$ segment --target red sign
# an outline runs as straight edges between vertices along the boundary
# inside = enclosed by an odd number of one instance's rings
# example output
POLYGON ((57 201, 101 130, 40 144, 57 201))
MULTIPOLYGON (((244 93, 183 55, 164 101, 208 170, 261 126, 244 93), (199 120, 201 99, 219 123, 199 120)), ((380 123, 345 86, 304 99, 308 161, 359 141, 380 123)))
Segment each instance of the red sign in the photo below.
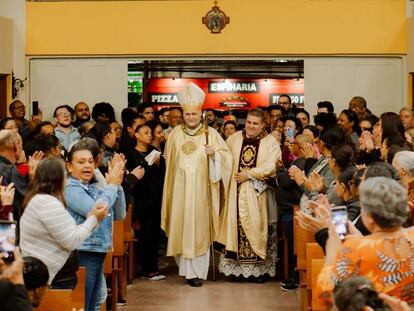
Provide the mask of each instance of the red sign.
POLYGON ((294 104, 300 105, 304 104, 304 79, 218 79, 200 78, 196 79, 166 78, 150 78, 146 86, 148 96, 147 100, 156 106, 178 105, 178 100, 176 94, 187 84, 190 82, 196 83, 206 94, 206 98, 202 109, 212 108, 218 110, 227 110, 228 107, 235 108, 245 108, 247 109, 272 105, 277 103, 278 95, 285 94, 290 95, 294 104))

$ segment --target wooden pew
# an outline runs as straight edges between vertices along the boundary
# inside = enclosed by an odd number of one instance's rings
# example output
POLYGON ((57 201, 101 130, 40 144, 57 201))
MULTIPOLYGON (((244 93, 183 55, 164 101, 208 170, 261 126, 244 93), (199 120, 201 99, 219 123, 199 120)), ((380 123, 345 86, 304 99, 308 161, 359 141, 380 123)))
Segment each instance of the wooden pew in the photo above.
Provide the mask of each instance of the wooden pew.
POLYGON ((310 232, 301 228, 298 223, 297 219, 295 217, 294 222, 294 244, 296 252, 297 260, 297 270, 299 273, 299 285, 300 307, 300 311, 307 311, 309 306, 309 299, 307 287, 307 276, 306 272, 307 268, 306 249, 306 244, 309 243, 314 242, 314 235, 310 232))
MULTIPOLYGON (((117 309, 118 295, 118 286, 119 280, 118 282, 119 274, 119 269, 114 269, 113 266, 113 254, 114 253, 110 252, 106 255, 104 263, 103 272, 106 277, 109 276, 111 277, 111 282, 110 286, 111 290, 111 307, 112 311, 116 311, 117 309)), ((104 306, 104 310, 106 310, 106 306, 104 306)))
POLYGON ((312 293, 314 293, 313 289, 314 289, 315 285, 312 281, 312 277, 314 277, 314 273, 312 264, 314 260, 323 260, 324 256, 323 249, 316 243, 307 243, 306 246, 306 257, 307 265, 306 272, 307 280, 306 285, 307 283, 308 306, 309 304, 311 306, 313 302, 312 297, 312 293))
POLYGON ((43 298, 39 307, 32 310, 36 311, 61 311, 59 310, 65 311, 67 310, 72 311, 73 308, 79 309, 84 308, 85 300, 85 293, 86 271, 85 267, 80 267, 77 273, 77 277, 78 281, 76 287, 72 290, 64 290, 52 289, 46 292, 43 298))
POLYGON ((81 266, 77 272, 77 284, 72 294, 73 304, 71 305, 77 309, 79 309, 84 308, 85 302, 85 297, 86 277, 86 268, 81 266))
POLYGON ((307 267, 306 246, 307 243, 310 243, 315 242, 314 235, 312 232, 306 230, 301 228, 297 224, 297 228, 296 230, 297 236, 294 238, 296 242, 297 248, 297 269, 300 270, 305 270, 306 272, 307 267))
MULTIPOLYGON (((127 261, 128 245, 125 241, 125 237, 132 239, 132 234, 130 231, 129 236, 125 227, 128 227, 128 224, 125 224, 125 220, 116 220, 113 224, 113 248, 112 252, 107 253, 104 264, 104 275, 111 278, 111 284, 107 284, 111 289, 111 304, 112 310, 116 311, 118 299, 119 297, 125 299, 127 294, 127 261)), ((101 307, 105 310, 105 306, 101 307)))
POLYGON ((324 259, 324 255, 323 250, 317 243, 307 243, 306 246, 306 255, 307 265, 306 269, 311 273, 307 273, 307 285, 308 283, 310 290, 312 287, 311 288, 312 280, 312 260, 323 259, 324 259))
POLYGON ((33 311, 72 311, 72 306, 73 290, 48 290, 45 294, 38 308, 33 308, 33 311))
POLYGON ((125 255, 126 255, 127 278, 127 283, 130 284, 132 283, 135 277, 135 265, 134 242, 134 232, 132 228, 132 214, 133 204, 129 204, 125 220, 124 221, 124 242, 126 245, 126 251, 125 255))
POLYGON ((124 222, 125 221, 121 220, 114 221, 113 234, 113 252, 112 257, 113 255, 113 269, 119 269, 118 284, 118 289, 119 293, 118 294, 121 299, 126 299, 127 295, 127 274, 126 255, 125 257, 126 250, 124 242, 124 222))
MULTIPOLYGON (((309 272, 311 275, 311 283, 312 288, 316 288, 317 280, 318 276, 324 265, 325 260, 323 259, 313 259, 311 263, 311 271, 309 272)), ((316 295, 315 291, 312 291, 312 301, 311 305, 313 311, 324 311, 328 310, 327 307, 321 304, 320 301, 316 295)))
POLYGON ((294 237, 294 254, 297 255, 297 243, 296 238, 297 234, 296 230, 298 226, 298 222, 295 216, 296 216, 296 214, 299 210, 299 205, 294 205, 293 207, 294 225, 293 231, 294 237))

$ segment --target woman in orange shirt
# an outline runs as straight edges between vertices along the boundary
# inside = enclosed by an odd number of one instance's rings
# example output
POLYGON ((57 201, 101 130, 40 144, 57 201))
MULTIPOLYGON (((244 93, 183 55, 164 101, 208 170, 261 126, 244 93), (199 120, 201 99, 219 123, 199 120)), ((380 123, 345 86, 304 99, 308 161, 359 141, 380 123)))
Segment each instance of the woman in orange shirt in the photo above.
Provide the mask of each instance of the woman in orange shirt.
POLYGON ((333 226, 329 230, 329 238, 326 248, 326 258, 325 265, 319 275, 316 289, 317 295, 327 305, 331 304, 331 295, 335 285, 352 276, 365 276, 372 282, 376 290, 401 299, 410 303, 414 303, 414 227, 404 229, 402 226, 406 220, 408 211, 407 191, 397 181, 383 177, 374 177, 368 179, 361 184, 359 189, 360 195, 362 221, 371 234, 367 236, 363 236, 350 224, 351 233, 342 244, 333 226))

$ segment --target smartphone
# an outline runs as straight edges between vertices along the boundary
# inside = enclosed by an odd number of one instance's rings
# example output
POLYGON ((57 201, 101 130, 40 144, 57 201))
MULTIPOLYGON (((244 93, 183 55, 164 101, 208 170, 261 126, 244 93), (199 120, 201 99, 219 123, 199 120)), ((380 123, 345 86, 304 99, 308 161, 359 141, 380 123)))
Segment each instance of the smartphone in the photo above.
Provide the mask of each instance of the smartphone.
POLYGON ((33 101, 32 104, 32 115, 38 115, 39 113, 39 108, 38 101, 33 101))
POLYGON ((290 127, 288 127, 287 130, 287 135, 289 139, 293 140, 294 138, 294 129, 290 127))
POLYGON ((347 234, 348 235, 349 234, 348 221, 348 215, 346 206, 338 206, 331 208, 331 220, 335 227, 335 229, 337 233, 341 240, 344 240, 347 234))
POLYGON ((7 263, 13 262, 14 258, 14 253, 13 253, 16 247, 16 222, 12 221, 0 221, 0 252, 2 255, 2 260, 7 263))

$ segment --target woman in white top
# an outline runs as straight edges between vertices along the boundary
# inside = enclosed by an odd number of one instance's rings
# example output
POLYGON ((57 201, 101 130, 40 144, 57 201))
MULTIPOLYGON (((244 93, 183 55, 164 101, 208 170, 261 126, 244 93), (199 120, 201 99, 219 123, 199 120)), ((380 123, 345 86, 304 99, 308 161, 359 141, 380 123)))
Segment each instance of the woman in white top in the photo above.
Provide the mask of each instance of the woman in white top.
POLYGON ((24 256, 31 256, 42 260, 48 268, 50 277, 48 282, 55 288, 74 288, 76 284, 76 271, 79 265, 79 258, 76 252, 76 248, 88 237, 100 221, 106 217, 108 211, 105 205, 96 205, 87 218, 82 224, 78 225, 67 211, 63 193, 66 182, 66 173, 64 162, 57 158, 49 158, 41 161, 38 166, 33 180, 30 185, 23 206, 23 214, 20 220, 20 246, 24 256))

